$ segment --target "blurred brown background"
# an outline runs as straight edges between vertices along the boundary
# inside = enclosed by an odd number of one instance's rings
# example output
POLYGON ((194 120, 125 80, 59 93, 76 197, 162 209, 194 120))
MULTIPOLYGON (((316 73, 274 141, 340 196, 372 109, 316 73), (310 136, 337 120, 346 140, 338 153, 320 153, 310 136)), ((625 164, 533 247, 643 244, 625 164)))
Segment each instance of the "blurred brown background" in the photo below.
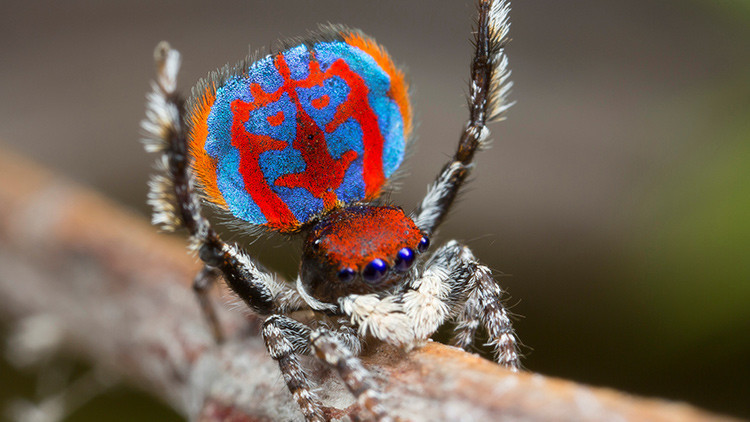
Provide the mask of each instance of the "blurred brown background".
MULTIPOLYGON (((641 394, 684 400, 717 411, 750 418, 750 95, 750 0, 711 1, 517 0, 513 5, 509 56, 515 84, 508 120, 493 126, 494 148, 479 155, 475 178, 436 241, 458 238, 467 242, 484 262, 498 271, 500 284, 509 291, 528 370, 641 394)), ((338 22, 360 28, 386 45, 396 61, 408 69, 418 121, 416 152, 407 164, 410 174, 393 201, 412 210, 454 147, 467 114, 464 101, 470 53, 469 37, 474 8, 473 1, 208 1, 0 1, 0 145, 23 153, 147 215, 146 182, 152 161, 137 142, 146 91, 153 72, 152 49, 163 38, 184 53, 181 85, 185 91, 208 71, 282 38, 297 36, 323 22, 338 22)), ((69 420, 162 420, 176 417, 137 393, 118 388, 75 413, 69 420)), ((0 363, 0 400, 31 393, 34 377, 0 363)), ((294 274, 297 249, 281 247, 259 254, 281 273, 294 274)))

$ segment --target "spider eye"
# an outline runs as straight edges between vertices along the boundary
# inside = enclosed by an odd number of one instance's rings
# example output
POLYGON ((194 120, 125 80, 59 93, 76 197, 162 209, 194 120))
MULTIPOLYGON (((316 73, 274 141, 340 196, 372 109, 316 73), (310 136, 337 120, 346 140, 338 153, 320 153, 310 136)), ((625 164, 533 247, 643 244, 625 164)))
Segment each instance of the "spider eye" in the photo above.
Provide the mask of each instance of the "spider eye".
POLYGON ((430 243, 429 239, 425 236, 423 236, 420 241, 417 247, 420 253, 426 251, 429 247, 430 243))
POLYGON ((347 283, 352 281, 356 275, 356 272, 352 268, 346 267, 339 271, 337 275, 340 281, 347 283))
POLYGON ((317 252, 320 249, 321 239, 319 238, 315 240, 314 241, 312 244, 312 249, 317 252))
POLYGON ((398 272, 404 272, 408 270, 414 262, 415 258, 415 252, 410 248, 406 247, 401 249, 400 249, 397 255, 394 267, 398 272))
POLYGON ((367 282, 372 283, 376 283, 382 279, 386 272, 388 268, 387 263, 382 259, 376 258, 366 265, 362 273, 363 277, 367 282))

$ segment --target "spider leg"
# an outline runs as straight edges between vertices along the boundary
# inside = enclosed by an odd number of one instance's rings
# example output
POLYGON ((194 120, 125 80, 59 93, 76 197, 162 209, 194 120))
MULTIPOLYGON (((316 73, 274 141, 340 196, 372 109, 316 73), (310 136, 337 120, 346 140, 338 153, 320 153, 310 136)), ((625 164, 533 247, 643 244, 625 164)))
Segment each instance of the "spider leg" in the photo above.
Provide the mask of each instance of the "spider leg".
POLYGON ((359 338, 353 333, 332 332, 322 327, 312 332, 311 339, 313 350, 317 357, 323 360, 336 369, 347 387, 357 399, 360 406, 372 414, 374 420, 382 422, 391 422, 395 420, 387 415, 381 396, 370 372, 366 369, 347 344, 356 341, 359 347, 359 338))
POLYGON ((198 252, 200 258, 207 266, 220 270, 229 287, 257 313, 268 315, 304 305, 295 290, 276 280, 274 275, 266 272, 258 266, 238 247, 223 242, 202 214, 201 200, 196 188, 196 180, 191 171, 184 120, 184 100, 175 90, 181 55, 163 42, 156 47, 155 58, 157 69, 157 77, 147 98, 147 117, 141 124, 144 134, 143 142, 147 151, 161 153, 156 165, 162 174, 155 175, 150 182, 149 204, 154 208, 152 222, 170 232, 182 227, 186 228, 191 238, 191 247, 198 252))
POLYGON ((481 314, 481 308, 478 299, 474 296, 467 299, 463 307, 456 317, 456 324, 451 343, 456 346, 468 351, 473 343, 477 330, 480 325, 480 320, 476 316, 481 314))
POLYGON ((286 384, 303 413, 307 421, 325 421, 322 405, 312 390, 298 357, 299 355, 310 354, 310 328, 303 324, 286 316, 278 315, 272 315, 264 321, 262 333, 267 349, 271 357, 278 362, 281 371, 286 384))
POLYGON ((488 342, 495 350, 496 361, 501 364, 515 371, 520 367, 516 336, 506 310, 502 303, 502 291, 493 278, 489 268, 478 263, 472 252, 466 247, 455 241, 450 241, 435 252, 426 265, 421 278, 413 280, 410 286, 413 289, 404 294, 404 307, 409 318, 414 321, 416 336, 426 341, 448 317, 453 317, 457 323, 454 334, 454 344, 465 349, 471 345, 477 330, 481 326, 487 331, 488 342))
POLYGON ((518 342, 507 311, 501 302, 502 291, 493 278, 490 269, 483 265, 477 265, 472 277, 474 286, 466 302, 462 311, 457 318, 457 330, 455 336, 457 345, 462 342, 467 346, 468 335, 473 335, 473 327, 478 325, 479 320, 488 334, 488 345, 493 347, 496 361, 516 372, 520 369, 520 359, 517 348, 518 342))
POLYGON ((468 100, 470 116, 453 159, 445 165, 437 179, 431 186, 415 213, 414 221, 421 230, 429 235, 435 231, 449 210, 460 188, 466 179, 471 168, 474 155, 476 151, 487 144, 489 130, 486 125, 501 118, 503 114, 512 104, 507 102, 507 95, 512 85, 508 80, 510 73, 507 69, 507 60, 504 51, 509 25, 508 17, 509 5, 505 0, 480 0, 478 6, 479 10, 477 28, 475 35, 475 52, 471 65, 471 82, 468 100))
POLYGON ((214 304, 211 300, 210 295, 210 290, 215 284, 221 273, 218 269, 204 265, 200 272, 196 276, 193 283, 193 290, 195 293, 205 320, 207 321, 216 342, 220 344, 224 341, 224 335, 214 304))

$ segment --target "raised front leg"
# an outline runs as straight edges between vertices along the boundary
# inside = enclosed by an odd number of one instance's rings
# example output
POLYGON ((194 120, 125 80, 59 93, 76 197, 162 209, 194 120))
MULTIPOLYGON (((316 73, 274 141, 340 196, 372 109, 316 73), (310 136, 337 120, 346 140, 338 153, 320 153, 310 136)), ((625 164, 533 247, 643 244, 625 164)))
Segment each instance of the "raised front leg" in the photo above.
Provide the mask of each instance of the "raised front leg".
POLYGON ((471 65, 471 82, 468 100, 469 104, 470 116, 453 159, 447 163, 421 203, 413 218, 417 225, 426 234, 432 234, 441 222, 450 208, 471 167, 475 152, 488 142, 489 130, 486 125, 501 118, 503 113, 511 104, 505 99, 512 84, 508 80, 507 59, 504 53, 504 48, 509 27, 508 15, 509 9, 508 2, 501 0, 481 0, 479 4, 479 14, 475 40, 476 49, 471 65))
POLYGON ((152 222, 171 232, 184 226, 190 234, 192 247, 207 266, 221 271, 229 287, 255 311, 265 315, 285 311, 288 307, 303 306, 295 290, 276 280, 275 276, 262 270, 241 249, 223 242, 203 215, 200 196, 196 189, 195 177, 191 171, 186 137, 183 98, 175 91, 178 71, 180 66, 180 54, 163 41, 155 51, 157 77, 148 96, 147 117, 141 124, 144 136, 143 142, 147 151, 161 154, 156 165, 162 171, 150 180, 149 204, 154 208, 152 222))

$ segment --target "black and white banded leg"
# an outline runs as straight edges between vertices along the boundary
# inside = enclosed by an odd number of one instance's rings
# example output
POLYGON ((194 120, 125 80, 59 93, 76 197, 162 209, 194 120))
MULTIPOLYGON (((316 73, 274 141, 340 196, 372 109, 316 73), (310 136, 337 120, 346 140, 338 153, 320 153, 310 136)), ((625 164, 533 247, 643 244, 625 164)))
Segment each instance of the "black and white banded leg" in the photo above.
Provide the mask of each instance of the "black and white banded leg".
POLYGON ((475 262, 476 266, 469 283, 472 287, 461 313, 457 317, 456 341, 460 341, 462 326, 471 331, 471 327, 476 325, 478 319, 486 331, 488 338, 487 345, 494 349, 495 360, 500 364, 514 371, 518 371, 520 367, 520 358, 517 347, 518 342, 507 311, 502 302, 502 290, 495 281, 489 268, 475 262))
POLYGON ((493 278, 491 270, 478 262, 469 248, 453 240, 436 253, 449 258, 444 262, 453 267, 451 276, 463 283, 454 283, 452 297, 461 299, 454 302, 454 311, 456 326, 454 330, 453 344, 468 350, 471 345, 480 326, 486 331, 489 346, 493 347, 496 361, 502 365, 516 371, 520 368, 520 360, 517 348, 518 342, 507 311, 502 302, 503 291, 493 278))
POLYGON ((424 340, 449 318, 453 318, 456 322, 453 343, 466 350, 472 345, 478 329, 482 327, 488 335, 488 344, 494 348, 497 362, 515 371, 519 369, 519 356, 517 352, 517 341, 507 311, 502 303, 502 291, 493 278, 489 268, 478 263, 470 249, 454 241, 450 241, 435 252, 428 261, 421 277, 411 283, 412 290, 403 295, 405 312, 414 323, 416 338, 424 340))
POLYGON ((387 415, 375 382, 356 356, 362 347, 355 329, 345 326, 335 332, 324 327, 312 330, 307 326, 291 318, 280 315, 273 315, 264 322, 263 337, 271 357, 277 361, 286 384, 308 421, 325 421, 323 407, 309 382, 298 356, 310 354, 311 348, 315 355, 336 370, 344 383, 357 400, 360 406, 375 420, 385 422, 394 421, 387 415))
POLYGON ((390 422, 395 421, 387 413, 382 403, 382 398, 377 385, 369 371, 365 369, 360 359, 356 356, 360 347, 359 339, 353 330, 347 333, 331 331, 321 328, 312 332, 311 339, 312 347, 316 356, 335 368, 347 387, 357 400, 361 408, 370 414, 378 422, 390 422), (356 342, 355 351, 346 343, 350 343, 356 342))
POLYGON ((303 324, 286 316, 278 315, 272 315, 264 321, 262 333, 266 347, 271 357, 277 361, 286 385, 301 409, 307 421, 321 422, 325 421, 322 405, 313 391, 308 381, 299 359, 299 355, 306 355, 310 353, 310 328, 303 324))
POLYGON ((479 15, 475 38, 475 52, 471 66, 471 82, 468 100, 470 115, 469 120, 459 142, 457 150, 452 160, 446 164, 437 179, 430 187, 414 216, 415 223, 424 233, 431 235, 443 220, 470 171, 475 153, 479 149, 487 145, 489 134, 487 124, 501 119, 505 111, 512 105, 506 98, 512 84, 508 79, 510 75, 504 50, 510 23, 508 19, 509 5, 505 0, 480 0, 479 5, 479 15))

